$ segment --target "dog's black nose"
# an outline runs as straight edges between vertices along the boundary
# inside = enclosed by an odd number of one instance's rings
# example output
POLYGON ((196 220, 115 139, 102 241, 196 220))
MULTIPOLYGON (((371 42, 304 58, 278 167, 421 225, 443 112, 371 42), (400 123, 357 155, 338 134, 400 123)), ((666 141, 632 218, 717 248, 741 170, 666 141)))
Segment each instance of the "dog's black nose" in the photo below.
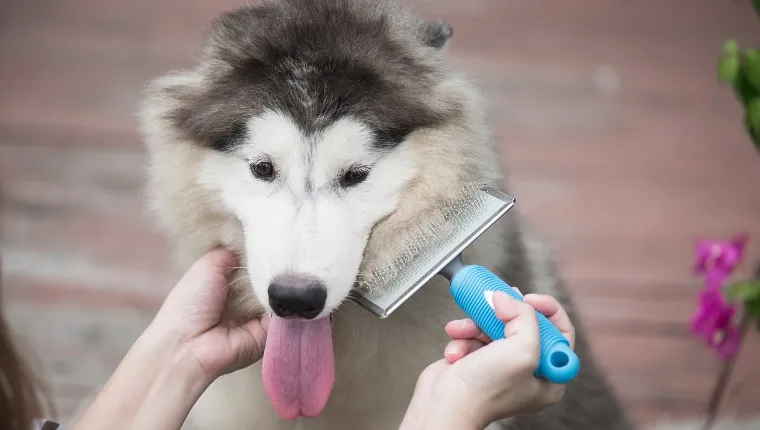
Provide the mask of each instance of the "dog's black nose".
POLYGON ((327 293, 326 289, 322 283, 312 278, 299 275, 287 275, 276 277, 269 286, 268 291, 270 305, 276 315, 280 317, 292 317, 308 319, 312 319, 318 315, 324 309, 327 293))

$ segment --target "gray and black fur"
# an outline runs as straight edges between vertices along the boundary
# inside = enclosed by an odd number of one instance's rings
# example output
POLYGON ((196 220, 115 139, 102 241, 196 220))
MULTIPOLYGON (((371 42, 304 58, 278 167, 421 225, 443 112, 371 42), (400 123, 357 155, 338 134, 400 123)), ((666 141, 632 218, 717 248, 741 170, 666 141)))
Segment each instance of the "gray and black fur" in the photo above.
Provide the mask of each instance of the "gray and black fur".
MULTIPOLYGON (((183 103, 170 113, 169 118, 187 139, 194 140, 215 149, 225 150, 235 143, 247 118, 268 108, 288 113, 306 132, 314 133, 342 116, 355 115, 375 127, 378 147, 393 148, 415 129, 439 125, 451 115, 455 106, 430 106, 421 96, 441 80, 437 64, 424 61, 419 53, 411 50, 405 40, 394 40, 389 31, 394 25, 380 7, 363 2, 335 1, 293 0, 241 9, 222 15, 213 24, 206 52, 207 60, 223 66, 208 73, 209 82, 202 89, 175 94, 183 103)), ((444 22, 423 22, 418 27, 418 48, 441 49, 452 34, 451 26, 444 22)))
MULTIPOLYGON (((288 114, 306 134, 315 134, 340 117, 352 115, 372 126, 377 151, 393 152, 402 144, 414 151, 421 173, 406 189, 396 212, 376 224, 366 247, 364 266, 381 265, 406 245, 415 228, 436 205, 454 195, 457 184, 479 182, 505 190, 496 144, 490 133, 480 91, 446 64, 442 49, 453 35, 452 27, 444 21, 422 21, 398 5, 385 1, 357 0, 268 0, 227 12, 213 22, 207 43, 196 68, 174 72, 154 81, 145 92, 140 119, 150 156, 148 189, 158 221, 174 241, 180 263, 186 265, 212 247, 221 244, 245 254, 240 223, 220 204, 219 197, 197 185, 196 176, 204 160, 213 154, 230 152, 242 143, 245 120, 270 108, 288 114)), ((429 363, 439 358, 447 340, 442 328, 447 321, 463 316, 448 296, 447 288, 437 280, 430 283, 390 318, 382 321, 349 302, 333 316, 336 363, 336 385, 324 416, 301 424, 303 429, 388 429, 397 427, 408 403, 417 375, 429 363)), ((569 385, 564 400, 538 414, 513 418, 504 428, 515 430, 626 430, 632 428, 589 350, 586 334, 546 249, 513 210, 466 251, 465 258, 491 269, 524 292, 551 293, 563 302, 578 330, 576 349, 583 365, 578 379, 569 385)), ((266 399, 256 385, 257 365, 218 380, 199 402, 189 419, 198 429, 293 429, 273 416, 266 399)), ((237 284, 230 312, 252 313, 259 308, 243 282, 237 284)))

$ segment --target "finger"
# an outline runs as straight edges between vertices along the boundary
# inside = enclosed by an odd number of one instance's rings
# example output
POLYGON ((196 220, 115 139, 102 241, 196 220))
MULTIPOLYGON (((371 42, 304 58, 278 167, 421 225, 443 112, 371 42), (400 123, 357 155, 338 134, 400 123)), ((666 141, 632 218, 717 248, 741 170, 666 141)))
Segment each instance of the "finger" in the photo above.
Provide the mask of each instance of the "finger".
POLYGON ((222 247, 217 247, 207 253, 196 262, 197 264, 205 266, 211 269, 224 270, 237 265, 238 261, 237 257, 233 252, 226 248, 222 247))
POLYGON ((511 339, 522 344, 523 348, 532 355, 538 355, 540 345, 539 336, 539 330, 535 308, 528 304, 511 298, 506 294, 502 292, 496 292, 493 296, 494 307, 496 314, 505 324, 504 334, 506 339, 511 339))
POLYGON ((194 266, 200 272, 212 274, 215 276, 220 274, 224 277, 225 281, 229 281, 228 277, 232 275, 233 271, 231 268, 235 268, 239 265, 239 261, 236 255, 231 251, 222 247, 218 247, 211 250, 197 261, 194 266))
POLYGON ((227 280, 225 274, 225 266, 234 266, 236 260, 234 254, 222 248, 218 248, 209 252, 195 262, 174 287, 170 293, 165 303, 167 306, 184 308, 194 303, 209 301, 215 303, 220 301, 226 294, 227 280))
POLYGON ((237 258, 235 254, 224 248, 215 248, 207 253, 196 261, 185 274, 176 285, 175 289, 186 289, 200 286, 207 287, 209 284, 216 289, 220 283, 226 287, 226 276, 229 272, 228 268, 236 266, 237 258))
POLYGON ((569 342, 572 349, 575 345, 575 329, 569 317, 564 309, 557 299, 549 295, 529 294, 524 297, 524 301, 532 306, 539 312, 546 316, 563 334, 569 342))
POLYGON ((538 394, 534 397, 532 411, 533 413, 538 412, 559 402, 563 399, 566 391, 566 385, 560 384, 554 384, 548 381, 536 379, 539 386, 536 391, 538 394))
POLYGON ((491 340, 471 319, 467 318, 467 319, 451 321, 446 325, 445 330, 448 336, 452 337, 454 339, 477 339, 484 343, 489 343, 491 340))
POLYGON ((449 363, 453 363, 471 353, 485 346, 487 344, 475 339, 456 339, 449 342, 449 343, 444 351, 444 357, 449 363))
POLYGON ((265 315, 259 319, 253 319, 249 321, 235 330, 230 330, 230 343, 236 351, 243 363, 239 363, 245 366, 256 362, 262 358, 264 352, 269 324, 269 317, 265 315))

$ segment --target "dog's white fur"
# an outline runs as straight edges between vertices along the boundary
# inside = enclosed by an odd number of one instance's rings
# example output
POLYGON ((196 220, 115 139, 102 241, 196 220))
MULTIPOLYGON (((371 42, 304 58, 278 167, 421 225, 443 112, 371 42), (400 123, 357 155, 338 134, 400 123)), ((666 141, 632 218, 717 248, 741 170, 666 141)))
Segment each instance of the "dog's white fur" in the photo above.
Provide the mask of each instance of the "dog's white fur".
MULTIPOLYGON (((239 272, 229 312, 252 314, 267 310, 267 287, 272 277, 286 271, 302 272, 319 278, 328 288, 328 302, 324 313, 332 312, 336 375, 335 386, 325 412, 319 418, 290 422, 278 418, 262 388, 260 363, 217 380, 199 400, 187 423, 201 430, 306 429, 396 429, 405 412, 420 371, 440 357, 447 340, 443 328, 448 321, 465 317, 450 298, 445 281, 436 278, 387 319, 382 321, 345 299, 358 273, 382 265, 408 245, 415 227, 443 200, 453 197, 461 184, 476 182, 504 189, 497 147, 485 119, 485 105, 481 93, 461 75, 451 71, 427 96, 426 105, 444 106, 456 100, 461 113, 439 126, 414 130, 395 151, 381 158, 371 149, 367 124, 351 117, 341 118, 304 146, 305 138, 282 111, 268 110, 247 120, 243 144, 231 153, 213 150, 188 140, 164 118, 181 103, 170 95, 173 89, 203 88, 208 70, 224 66, 211 60, 192 70, 175 71, 150 83, 141 107, 140 120, 150 157, 148 188, 151 205, 162 228, 172 237, 179 264, 185 267, 211 248, 222 244, 240 253, 248 270, 239 272), (354 189, 336 190, 329 185, 337 172, 354 162, 373 166, 367 181, 354 189), (251 177, 249 162, 263 156, 274 158, 281 174, 275 182, 263 182, 251 177), (317 190, 311 199, 303 188, 308 177, 317 190)), ((561 292, 546 248, 520 225, 516 211, 492 227, 465 252, 464 258, 511 277, 508 282, 530 282, 519 287, 524 291, 557 294, 573 315, 572 306, 561 292)), ((623 417, 597 420, 592 414, 619 416, 611 394, 583 351, 584 369, 576 396, 586 396, 588 419, 568 420, 551 417, 572 414, 574 405, 560 406, 527 429, 592 429, 582 423, 620 422, 609 429, 627 429, 623 417)), ((418 53, 421 61, 439 61, 421 46, 418 53)), ((407 26, 403 20, 392 25, 407 26)))
POLYGON ((371 149, 373 136, 367 126, 352 118, 342 118, 315 137, 304 136, 287 116, 278 112, 268 111, 249 120, 246 141, 234 156, 221 153, 207 154, 197 178, 199 186, 208 192, 219 196, 222 202, 240 221, 244 235, 250 282, 259 301, 269 312, 267 288, 274 277, 287 273, 302 274, 319 281, 327 287, 326 305, 319 317, 328 316, 345 300, 354 284, 368 237, 373 226, 396 208, 404 186, 417 174, 415 154, 408 145, 382 157, 371 149), (344 190, 334 186, 336 175, 357 164, 372 168, 368 178, 359 186, 344 190), (250 172, 250 164, 262 158, 270 160, 277 170, 277 178, 271 182, 257 179, 250 172))
MULTIPOLYGON (((471 100, 467 123, 454 123, 438 129, 422 131, 410 137, 402 150, 384 159, 372 172, 378 174, 367 190, 341 206, 328 198, 316 203, 327 206, 340 223, 318 219, 316 237, 303 238, 297 221, 291 216, 292 205, 285 190, 279 195, 252 180, 245 159, 257 154, 227 155, 180 140, 172 130, 155 121, 169 105, 154 103, 145 105, 142 115, 150 156, 150 200, 164 228, 174 235, 179 261, 186 266, 215 245, 224 244, 245 254, 257 303, 264 304, 270 277, 282 270, 295 268, 322 276, 328 286, 337 285, 342 288, 328 291, 329 312, 345 299, 358 270, 362 248, 372 225, 395 208, 399 226, 423 213, 441 195, 455 192, 462 170, 451 166, 468 163, 468 172, 477 172, 481 180, 499 185, 499 157, 492 139, 488 138, 483 118, 481 94, 464 80, 451 80, 443 90, 471 100), (411 187, 408 182, 414 174, 436 176, 432 184, 420 179, 411 187), (361 220, 351 217, 353 211, 368 210, 361 220), (398 209, 402 191, 405 205, 398 209), (301 254, 297 260, 291 253, 301 254)), ((447 340, 442 328, 450 320, 465 317, 449 297, 446 284, 437 278, 387 319, 381 321, 353 303, 345 303, 333 316, 336 380, 330 402, 321 417, 307 421, 303 429, 386 429, 398 427, 419 374, 427 365, 442 357, 442 349, 447 340)), ((202 397, 191 415, 191 423, 201 429, 294 429, 296 424, 281 420, 272 409, 261 385, 260 363, 217 380, 202 397)), ((263 141, 275 151, 292 151, 287 155, 298 174, 304 174, 298 149, 301 138, 281 114, 269 113, 250 122, 265 127, 252 133, 272 132, 263 141)), ((506 260, 502 237, 503 223, 495 225, 472 245, 465 255, 468 260, 495 269, 506 260)), ((362 125, 347 119, 325 133, 325 165, 353 155, 342 140, 362 135, 362 125)), ((387 247, 399 248, 405 244, 392 241, 394 218, 387 219, 373 231, 377 254, 387 255, 387 247)), ((184 84, 199 77, 189 73, 161 78, 153 84, 160 87, 184 84)), ((547 274, 536 279, 536 284, 545 293, 554 292, 552 279, 547 274)), ((545 256, 538 253, 531 261, 542 262, 545 256)), ((316 175, 325 173, 315 168, 316 175)))

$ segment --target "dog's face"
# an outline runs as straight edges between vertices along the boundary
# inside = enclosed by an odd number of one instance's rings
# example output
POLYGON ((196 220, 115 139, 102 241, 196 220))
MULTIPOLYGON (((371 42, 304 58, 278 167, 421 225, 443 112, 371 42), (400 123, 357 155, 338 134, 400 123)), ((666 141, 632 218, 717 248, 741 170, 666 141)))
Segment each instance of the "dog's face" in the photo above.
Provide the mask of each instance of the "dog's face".
MULTIPOLYGON (((182 187, 200 187, 207 201, 197 198, 203 210, 232 213, 242 227, 245 258, 256 299, 267 309, 282 317, 314 318, 330 314, 345 300, 355 283, 372 230, 384 219, 399 209, 424 167, 443 178, 450 174, 437 167, 434 154, 416 135, 438 127, 460 114, 457 100, 440 89, 447 77, 440 63, 439 53, 453 32, 445 22, 420 22, 390 5, 370 0, 285 0, 248 6, 224 14, 214 22, 201 64, 193 71, 171 75, 155 82, 142 116, 154 153, 154 173, 178 162, 165 155, 159 163, 157 152, 169 153, 184 145, 193 145, 203 153, 188 180, 192 185, 175 186, 171 199, 181 199, 182 187)), ((158 179, 154 178, 154 188, 169 188, 158 179)), ((185 191, 189 200, 194 192, 185 191)))
POLYGON ((414 154, 402 145, 389 151, 378 146, 377 137, 369 125, 356 118, 345 116, 331 122, 318 132, 310 134, 304 132, 287 113, 268 110, 248 119, 238 145, 230 153, 206 159, 201 177, 208 187, 218 191, 224 203, 240 221, 244 232, 248 271, 257 299, 276 313, 285 316, 311 317, 324 315, 334 310, 348 295, 353 285, 371 229, 380 220, 396 209, 403 188, 417 174, 414 154), (293 294, 288 289, 298 290, 296 297, 286 297, 293 294))

